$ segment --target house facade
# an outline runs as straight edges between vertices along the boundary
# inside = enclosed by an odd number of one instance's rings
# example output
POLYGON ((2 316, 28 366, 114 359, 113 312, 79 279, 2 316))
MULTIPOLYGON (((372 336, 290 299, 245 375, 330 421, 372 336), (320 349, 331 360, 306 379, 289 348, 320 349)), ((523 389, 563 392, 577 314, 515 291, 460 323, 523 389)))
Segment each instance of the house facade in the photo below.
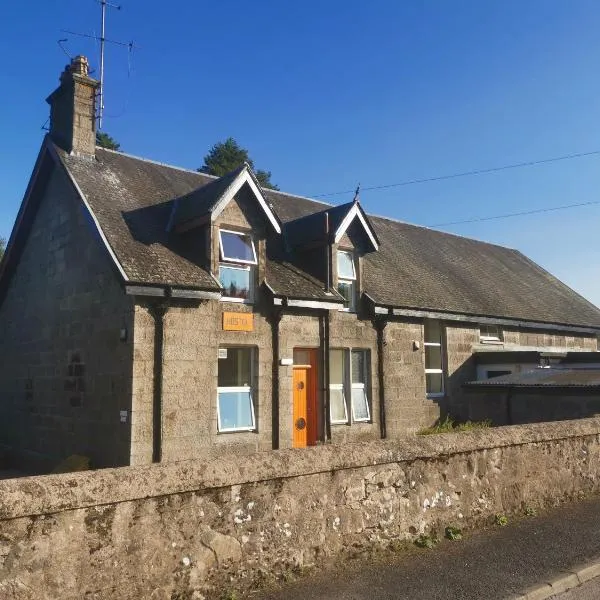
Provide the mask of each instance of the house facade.
POLYGON ((525 348, 578 352, 596 352, 600 310, 515 250, 366 214, 357 197, 339 207, 261 188, 247 164, 220 179, 95 147, 95 98, 97 83, 89 77, 86 58, 78 56, 63 72, 59 88, 49 97, 51 120, 0 269, 0 445, 17 460, 44 469, 72 454, 87 454, 98 467, 209 457, 222 452, 248 453, 260 450, 400 437, 432 424, 441 414, 466 415, 463 383, 477 379, 476 351, 492 346, 507 352, 525 348))

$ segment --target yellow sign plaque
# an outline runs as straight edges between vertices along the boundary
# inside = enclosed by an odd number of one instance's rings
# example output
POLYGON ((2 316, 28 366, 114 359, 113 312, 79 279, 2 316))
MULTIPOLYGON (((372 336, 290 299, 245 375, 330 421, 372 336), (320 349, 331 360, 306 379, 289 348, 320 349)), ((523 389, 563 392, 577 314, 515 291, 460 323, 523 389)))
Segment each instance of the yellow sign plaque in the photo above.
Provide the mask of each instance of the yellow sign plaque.
POLYGON ((234 331, 253 331, 253 313, 223 312, 223 330, 234 331))

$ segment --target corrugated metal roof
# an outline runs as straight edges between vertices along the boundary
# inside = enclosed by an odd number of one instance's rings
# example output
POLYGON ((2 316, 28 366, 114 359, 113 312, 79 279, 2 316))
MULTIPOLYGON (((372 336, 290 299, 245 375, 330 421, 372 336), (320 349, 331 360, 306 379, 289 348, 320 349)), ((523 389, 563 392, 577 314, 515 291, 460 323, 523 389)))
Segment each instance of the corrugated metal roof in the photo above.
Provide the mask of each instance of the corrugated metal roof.
POLYGON ((530 387, 559 388, 571 387, 600 388, 600 369, 595 368, 581 369, 538 368, 533 370, 496 377, 480 381, 474 381, 464 384, 465 388, 514 387, 526 388, 530 387))

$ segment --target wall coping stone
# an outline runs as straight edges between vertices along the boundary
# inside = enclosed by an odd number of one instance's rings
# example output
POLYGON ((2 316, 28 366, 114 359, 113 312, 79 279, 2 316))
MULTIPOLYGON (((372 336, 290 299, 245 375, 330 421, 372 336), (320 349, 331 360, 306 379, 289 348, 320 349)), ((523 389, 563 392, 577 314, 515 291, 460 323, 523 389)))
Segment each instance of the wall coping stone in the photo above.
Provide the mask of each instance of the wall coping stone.
POLYGON ((115 468, 64 474, 27 477, 0 481, 0 520, 56 513, 91 507, 222 487, 350 469, 435 458, 463 453, 513 446, 600 435, 600 418, 499 427, 466 432, 417 436, 400 439, 259 452, 248 456, 231 455, 141 466, 115 468))

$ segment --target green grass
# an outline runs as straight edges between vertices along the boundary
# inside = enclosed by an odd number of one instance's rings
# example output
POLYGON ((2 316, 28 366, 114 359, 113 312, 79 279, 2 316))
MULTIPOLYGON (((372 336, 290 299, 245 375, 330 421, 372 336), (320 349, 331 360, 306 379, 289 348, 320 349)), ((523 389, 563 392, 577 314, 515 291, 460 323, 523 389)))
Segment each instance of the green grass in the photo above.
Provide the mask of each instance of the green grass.
POLYGON ((422 429, 417 432, 417 435, 428 435, 444 433, 456 433, 481 429, 490 428, 492 424, 491 420, 487 420, 478 422, 470 421, 459 423, 455 421, 449 416, 448 416, 443 420, 438 421, 434 426, 422 429))

